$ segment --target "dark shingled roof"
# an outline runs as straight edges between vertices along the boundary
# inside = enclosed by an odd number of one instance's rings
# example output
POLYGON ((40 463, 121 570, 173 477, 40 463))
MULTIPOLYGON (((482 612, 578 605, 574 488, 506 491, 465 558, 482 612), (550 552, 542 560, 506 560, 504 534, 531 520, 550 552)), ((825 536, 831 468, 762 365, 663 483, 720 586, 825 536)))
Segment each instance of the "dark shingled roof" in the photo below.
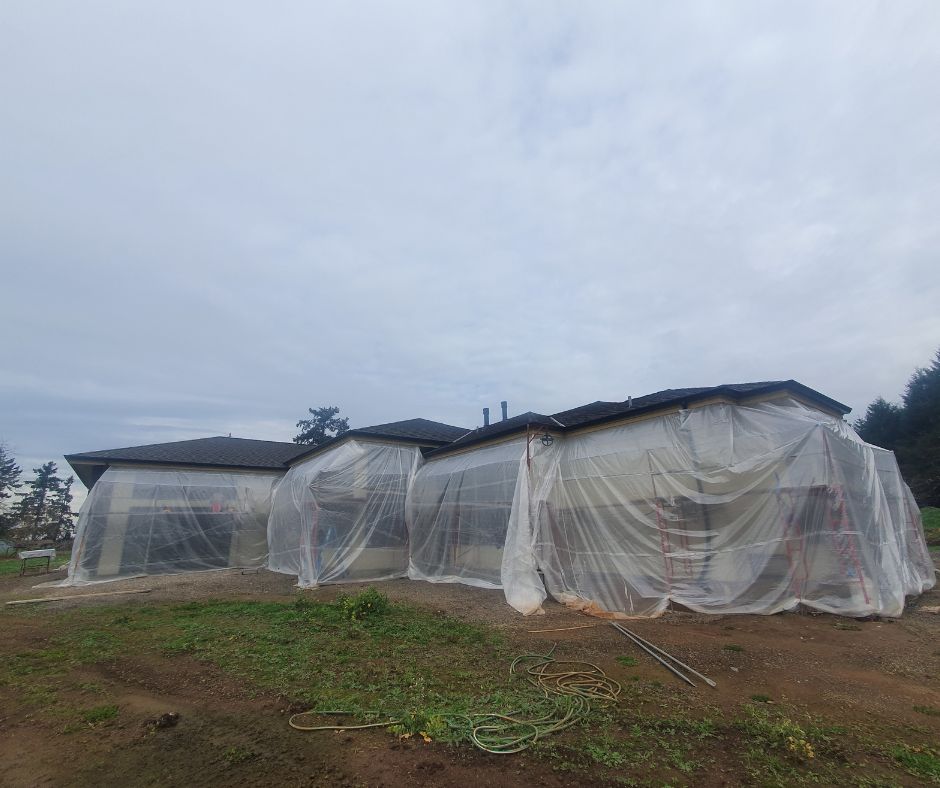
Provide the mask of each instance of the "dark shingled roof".
POLYGON ((559 428, 558 424, 549 416, 532 412, 527 412, 502 421, 498 421, 487 426, 475 429, 466 433, 461 437, 432 452, 427 452, 425 456, 430 456, 438 452, 442 453, 449 450, 491 439, 505 434, 524 430, 529 425, 559 428))
POLYGON ((610 402, 600 401, 553 414, 555 418, 567 427, 574 427, 612 417, 618 417, 626 414, 651 408, 682 404, 684 402, 705 396, 714 396, 722 390, 727 390, 731 393, 742 393, 782 385, 782 381, 724 385, 715 387, 701 387, 664 390, 651 394, 633 398, 629 405, 627 400, 620 402, 610 402))
POLYGON ((181 465, 217 466, 283 470, 288 461, 310 448, 292 443, 247 439, 220 436, 65 455, 68 462, 132 462, 181 465))
POLYGON ((713 397, 720 396, 736 401, 751 396, 787 391, 799 394, 844 415, 850 411, 849 407, 793 380, 727 384, 708 387, 669 389, 623 401, 599 401, 546 416, 531 412, 475 430, 454 442, 430 452, 425 456, 438 456, 459 448, 515 432, 522 432, 529 424, 561 430, 567 430, 617 420, 627 416, 678 407, 687 407, 692 403, 713 397))
POLYGON ((241 468, 251 470, 283 471, 295 461, 347 438, 358 437, 404 441, 424 447, 435 447, 443 445, 467 433, 467 429, 419 418, 355 429, 318 446, 281 442, 226 437, 222 436, 72 454, 64 456, 84 484, 90 488, 111 463, 136 463, 150 465, 241 468))
POLYGON ((428 456, 437 455, 502 436, 525 431, 528 425, 564 431, 663 409, 686 407, 695 402, 718 396, 735 401, 752 396, 791 392, 843 415, 851 411, 847 406, 793 380, 784 380, 665 390, 623 401, 599 401, 563 411, 550 416, 529 412, 473 430, 418 418, 353 429, 319 446, 226 437, 215 437, 66 455, 66 459, 89 488, 111 462, 255 469, 260 470, 284 470, 291 464, 346 439, 356 437, 408 442, 429 450, 428 456))
POLYGON ((434 442, 445 443, 456 440, 468 432, 466 428, 458 427, 421 418, 412 419, 360 428, 352 431, 356 433, 388 437, 393 437, 417 440, 429 440, 434 442))
POLYGON ((304 459, 309 455, 318 453, 343 440, 356 437, 402 441, 425 447, 437 447, 448 444, 468 432, 466 428, 454 426, 421 418, 416 418, 401 421, 352 429, 317 446, 303 446, 304 451, 292 457, 292 463, 304 459))
POLYGON ((554 418, 567 427, 576 427, 667 407, 684 406, 692 402, 717 396, 722 396, 735 400, 759 394, 768 394, 785 390, 800 394, 817 401, 843 414, 848 413, 851 408, 792 380, 728 384, 708 387, 669 389, 619 402, 598 402, 553 414, 554 418))

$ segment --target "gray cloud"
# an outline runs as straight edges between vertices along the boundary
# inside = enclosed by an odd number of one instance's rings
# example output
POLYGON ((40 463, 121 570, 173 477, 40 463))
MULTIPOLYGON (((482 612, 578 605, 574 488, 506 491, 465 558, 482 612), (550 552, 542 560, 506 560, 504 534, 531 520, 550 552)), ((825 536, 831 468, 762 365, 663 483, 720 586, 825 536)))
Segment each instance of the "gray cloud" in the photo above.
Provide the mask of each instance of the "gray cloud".
POLYGON ((507 397, 513 410, 554 411, 600 398, 619 399, 671 387, 791 376, 861 410, 875 395, 897 396, 914 366, 926 362, 940 343, 938 259, 940 11, 934 3, 703 3, 672 9, 643 4, 193 4, 8 2, 0 14, 0 129, 0 238, 4 315, 16 341, 0 362, 0 432, 27 465, 73 451, 213 434, 288 439, 307 405, 336 403, 359 425, 421 415, 474 427, 481 407, 507 397))

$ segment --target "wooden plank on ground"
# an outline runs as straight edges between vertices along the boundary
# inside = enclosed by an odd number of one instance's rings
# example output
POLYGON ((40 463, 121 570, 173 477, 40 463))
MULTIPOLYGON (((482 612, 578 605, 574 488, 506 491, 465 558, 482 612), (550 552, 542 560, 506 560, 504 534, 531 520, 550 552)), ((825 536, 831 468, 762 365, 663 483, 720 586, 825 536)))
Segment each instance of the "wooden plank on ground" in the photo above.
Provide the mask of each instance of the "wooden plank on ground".
POLYGON ((5 605, 17 605, 72 600, 85 598, 115 595, 131 594, 150 593, 153 589, 136 589, 134 590, 126 590, 64 596, 37 598, 9 601, 5 605))

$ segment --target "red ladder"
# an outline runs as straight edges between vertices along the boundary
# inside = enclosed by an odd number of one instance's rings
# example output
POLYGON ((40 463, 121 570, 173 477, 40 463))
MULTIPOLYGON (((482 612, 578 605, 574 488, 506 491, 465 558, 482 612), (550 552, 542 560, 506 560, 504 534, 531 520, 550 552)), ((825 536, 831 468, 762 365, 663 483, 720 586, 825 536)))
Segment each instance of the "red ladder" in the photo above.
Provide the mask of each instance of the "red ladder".
POLYGON ((830 508, 830 527, 836 548, 846 576, 850 576, 846 566, 847 560, 851 563, 863 594, 866 605, 871 605, 869 594, 866 587, 861 562, 856 548, 855 537, 849 530, 850 525, 846 508, 844 489, 840 484, 829 488, 835 499, 830 508))

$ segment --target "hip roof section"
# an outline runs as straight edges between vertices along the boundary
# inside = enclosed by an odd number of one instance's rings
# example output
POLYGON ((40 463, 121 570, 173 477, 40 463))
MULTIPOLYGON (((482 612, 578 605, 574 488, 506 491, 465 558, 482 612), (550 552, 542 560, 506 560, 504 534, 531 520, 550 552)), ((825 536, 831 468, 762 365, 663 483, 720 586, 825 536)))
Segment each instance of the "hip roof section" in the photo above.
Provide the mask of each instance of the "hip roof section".
POLYGON ((439 447, 469 432, 464 428, 419 418, 350 430, 331 440, 316 446, 301 444, 220 436, 71 454, 64 457, 85 485, 90 488, 110 464, 135 464, 236 469, 283 472, 296 460, 324 449, 340 441, 357 437, 405 442, 424 447, 439 447))
POLYGON ((420 418, 416 418, 352 429, 318 446, 220 436, 65 455, 66 459, 86 486, 91 487, 107 467, 115 463, 238 469, 262 471, 284 471, 292 464, 346 440, 358 438, 410 443, 421 447, 430 457, 523 432, 533 427, 564 432, 662 410, 690 407, 698 402, 719 398, 735 402, 789 393, 834 414, 844 415, 850 411, 849 407, 793 380, 728 384, 709 387, 670 389, 621 401, 598 401, 550 415, 529 412, 473 430, 420 418))

